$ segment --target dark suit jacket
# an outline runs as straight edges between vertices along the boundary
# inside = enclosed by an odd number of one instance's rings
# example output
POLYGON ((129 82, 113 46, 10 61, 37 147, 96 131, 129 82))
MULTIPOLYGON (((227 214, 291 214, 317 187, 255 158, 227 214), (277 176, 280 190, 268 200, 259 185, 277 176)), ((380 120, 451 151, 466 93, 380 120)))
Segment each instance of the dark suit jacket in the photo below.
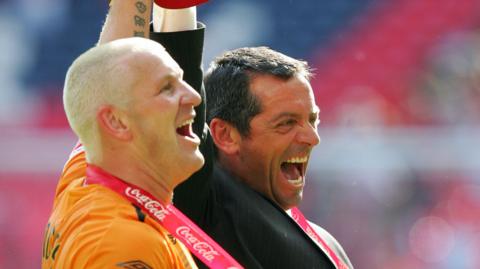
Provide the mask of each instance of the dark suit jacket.
MULTIPOLYGON (((281 208, 267 198, 247 186, 216 164, 213 150, 214 146, 205 123, 205 97, 202 79, 201 58, 203 47, 204 26, 200 25, 199 30, 171 33, 152 33, 150 38, 161 43, 184 70, 184 79, 202 95, 204 102, 196 109, 197 115, 194 125, 194 132, 202 138, 201 149, 206 161, 204 167, 175 189, 174 196, 174 204, 198 225, 228 252, 241 264, 247 269, 262 268, 270 268, 274 269, 285 268, 335 268, 329 259, 281 208)), ((335 239, 320 228, 320 233, 339 257, 349 264, 348 259, 335 239)), ((205 266, 199 262, 200 267, 205 266)))

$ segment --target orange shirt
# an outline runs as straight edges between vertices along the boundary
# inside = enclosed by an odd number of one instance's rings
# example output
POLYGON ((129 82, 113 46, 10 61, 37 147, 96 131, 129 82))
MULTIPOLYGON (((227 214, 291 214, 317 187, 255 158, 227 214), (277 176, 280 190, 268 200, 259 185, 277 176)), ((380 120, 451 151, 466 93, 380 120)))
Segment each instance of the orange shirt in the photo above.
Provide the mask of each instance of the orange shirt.
POLYGON ((72 268, 166 268, 197 268, 191 256, 186 247, 172 236, 157 222, 136 208, 128 201, 113 191, 100 185, 94 185, 83 186, 86 170, 85 154, 81 146, 73 151, 65 166, 56 191, 53 209, 46 229, 43 249, 42 264, 42 269, 59 268, 65 269, 72 268))

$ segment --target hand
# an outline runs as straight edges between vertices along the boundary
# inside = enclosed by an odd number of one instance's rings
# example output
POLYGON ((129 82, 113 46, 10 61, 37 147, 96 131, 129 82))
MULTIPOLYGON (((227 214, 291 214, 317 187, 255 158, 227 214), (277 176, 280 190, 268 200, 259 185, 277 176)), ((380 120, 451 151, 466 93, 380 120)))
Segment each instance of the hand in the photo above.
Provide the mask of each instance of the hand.
POLYGON ((181 9, 196 6, 209 1, 207 0, 154 0, 154 1, 158 6, 169 9, 181 9))

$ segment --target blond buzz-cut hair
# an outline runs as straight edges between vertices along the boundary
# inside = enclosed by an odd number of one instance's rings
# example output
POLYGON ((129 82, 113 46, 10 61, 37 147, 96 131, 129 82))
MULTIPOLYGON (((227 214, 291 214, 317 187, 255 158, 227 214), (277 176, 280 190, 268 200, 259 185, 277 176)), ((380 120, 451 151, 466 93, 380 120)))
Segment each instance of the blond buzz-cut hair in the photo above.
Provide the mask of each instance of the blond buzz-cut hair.
POLYGON ((66 114, 70 126, 86 149, 87 157, 89 152, 93 153, 100 145, 99 132, 99 127, 96 120, 97 113, 99 108, 104 105, 110 105, 122 109, 127 109, 131 100, 131 90, 136 81, 135 76, 130 64, 135 53, 164 48, 159 44, 144 38, 133 37, 117 40, 91 48, 76 59, 68 69, 66 76, 63 94, 63 101, 66 114))

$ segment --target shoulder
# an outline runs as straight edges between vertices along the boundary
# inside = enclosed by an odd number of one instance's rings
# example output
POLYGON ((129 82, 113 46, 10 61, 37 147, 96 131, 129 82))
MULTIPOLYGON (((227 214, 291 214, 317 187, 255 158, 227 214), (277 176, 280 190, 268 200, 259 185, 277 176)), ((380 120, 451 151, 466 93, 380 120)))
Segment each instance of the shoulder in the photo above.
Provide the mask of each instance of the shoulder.
POLYGON ((110 191, 100 186, 93 185, 75 190, 68 190, 63 198, 67 200, 75 200, 72 204, 67 206, 62 214, 58 214, 57 221, 52 222, 60 234, 58 254, 55 260, 58 268, 107 268, 122 267, 124 263, 126 268, 172 268, 171 251, 167 242, 167 233, 153 224, 141 221, 134 207, 127 201, 120 198, 110 191), (81 195, 79 199, 74 198, 81 195))
POLYGON ((346 263, 349 268, 353 268, 353 267, 346 253, 339 242, 327 231, 321 227, 314 223, 310 221, 308 221, 308 222, 318 235, 319 235, 325 240, 328 245, 335 253, 340 259, 346 263))
POLYGON ((62 194, 67 187, 73 182, 85 177, 86 173, 86 167, 87 165, 85 152, 83 146, 78 142, 72 150, 68 159, 63 168, 62 175, 61 173, 60 179, 57 185, 55 197, 57 197, 62 194))

